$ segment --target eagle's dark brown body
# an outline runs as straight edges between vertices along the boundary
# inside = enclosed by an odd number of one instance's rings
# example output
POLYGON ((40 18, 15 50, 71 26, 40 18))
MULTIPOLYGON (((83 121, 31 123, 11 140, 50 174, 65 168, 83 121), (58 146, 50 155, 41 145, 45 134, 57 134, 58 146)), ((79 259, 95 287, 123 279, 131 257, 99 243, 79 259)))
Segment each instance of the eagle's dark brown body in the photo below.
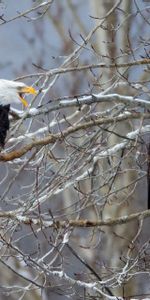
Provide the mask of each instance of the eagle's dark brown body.
POLYGON ((0 105, 0 146, 3 147, 4 147, 6 135, 7 135, 7 131, 9 130, 9 114, 10 106, 9 104, 7 105, 0 105))

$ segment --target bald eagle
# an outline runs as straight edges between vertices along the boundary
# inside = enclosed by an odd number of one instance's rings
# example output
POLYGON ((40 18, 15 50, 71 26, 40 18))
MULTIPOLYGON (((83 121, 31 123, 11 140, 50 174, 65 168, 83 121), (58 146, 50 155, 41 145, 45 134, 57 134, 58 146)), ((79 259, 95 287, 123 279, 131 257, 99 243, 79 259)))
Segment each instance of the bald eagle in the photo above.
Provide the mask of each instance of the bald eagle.
POLYGON ((5 143, 6 134, 9 129, 9 117, 10 105, 13 103, 21 103, 25 106, 27 107, 28 105, 27 101, 25 100, 23 96, 25 93, 32 94, 37 94, 36 90, 32 87, 20 82, 11 81, 11 80, 0 79, 0 144, 1 148, 3 148, 5 143))

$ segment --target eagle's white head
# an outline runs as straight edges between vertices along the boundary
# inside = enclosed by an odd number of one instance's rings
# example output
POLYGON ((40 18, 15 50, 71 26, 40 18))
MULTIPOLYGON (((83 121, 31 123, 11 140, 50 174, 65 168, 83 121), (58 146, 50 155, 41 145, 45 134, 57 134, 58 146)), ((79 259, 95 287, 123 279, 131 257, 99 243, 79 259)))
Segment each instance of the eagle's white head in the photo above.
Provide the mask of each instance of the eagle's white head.
POLYGON ((28 105, 27 101, 23 98, 23 96, 25 93, 32 94, 37 94, 36 90, 33 87, 25 85, 24 83, 20 82, 11 81, 11 80, 0 79, 0 105, 7 105, 13 103, 18 103, 23 102, 21 103, 25 106, 29 106, 28 105))

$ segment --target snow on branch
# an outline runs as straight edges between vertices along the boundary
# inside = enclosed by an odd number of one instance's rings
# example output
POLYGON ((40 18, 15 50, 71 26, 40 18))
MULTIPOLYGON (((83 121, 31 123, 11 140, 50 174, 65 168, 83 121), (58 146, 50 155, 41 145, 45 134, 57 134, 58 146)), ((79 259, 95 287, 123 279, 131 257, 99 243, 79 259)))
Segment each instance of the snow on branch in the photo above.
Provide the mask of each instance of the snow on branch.
POLYGON ((122 103, 128 107, 134 108, 138 107, 145 108, 150 108, 150 101, 138 98, 136 98, 132 96, 126 96, 118 94, 110 94, 104 95, 101 93, 97 94, 92 94, 87 96, 83 96, 66 100, 61 100, 56 102, 59 102, 55 105, 56 101, 54 101, 54 105, 51 106, 53 107, 37 108, 31 108, 28 113, 24 113, 17 110, 12 109, 16 114, 17 118, 21 118, 25 116, 27 118, 31 117, 56 111, 62 109, 67 108, 76 107, 80 108, 83 105, 90 105, 96 103, 122 103))
POLYGON ((150 217, 150 210, 147 210, 136 213, 130 214, 130 215, 107 219, 101 220, 90 220, 86 219, 72 220, 74 219, 66 220, 52 220, 49 216, 50 220, 44 220, 44 218, 33 218, 19 214, 19 210, 15 210, 13 211, 0 211, 0 217, 1 219, 6 218, 11 220, 15 220, 17 222, 22 223, 26 225, 42 226, 46 228, 52 228, 50 227, 59 228, 63 228, 78 227, 85 228, 89 227, 110 226, 121 225, 137 220, 145 219, 150 217))

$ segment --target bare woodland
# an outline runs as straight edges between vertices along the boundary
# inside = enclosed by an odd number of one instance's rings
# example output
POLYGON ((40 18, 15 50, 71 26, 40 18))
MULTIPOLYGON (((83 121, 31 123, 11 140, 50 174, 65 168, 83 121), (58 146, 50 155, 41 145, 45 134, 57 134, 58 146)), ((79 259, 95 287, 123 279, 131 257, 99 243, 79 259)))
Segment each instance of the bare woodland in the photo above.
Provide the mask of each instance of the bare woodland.
POLYGON ((19 11, 15 0, 16 14, 11 16, 6 13, 10 2, 1 1, 3 11, 0 16, 0 30, 7 25, 7 30, 16 22, 28 22, 28 26, 34 28, 34 37, 30 36, 30 40, 23 34, 30 48, 37 39, 42 44, 41 55, 32 57, 25 67, 17 71, 12 79, 30 84, 38 91, 38 95, 28 98, 29 107, 24 110, 20 107, 11 106, 10 120, 11 126, 4 149, 0 154, 0 197, 1 201, 0 218, 0 266, 1 270, 0 289, 0 299, 36 300, 59 299, 144 299, 150 297, 150 237, 149 233, 150 203, 150 84, 150 1, 134 0, 68 0, 60 1, 32 1, 26 10, 19 11))

